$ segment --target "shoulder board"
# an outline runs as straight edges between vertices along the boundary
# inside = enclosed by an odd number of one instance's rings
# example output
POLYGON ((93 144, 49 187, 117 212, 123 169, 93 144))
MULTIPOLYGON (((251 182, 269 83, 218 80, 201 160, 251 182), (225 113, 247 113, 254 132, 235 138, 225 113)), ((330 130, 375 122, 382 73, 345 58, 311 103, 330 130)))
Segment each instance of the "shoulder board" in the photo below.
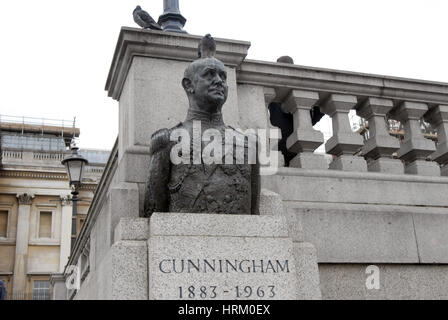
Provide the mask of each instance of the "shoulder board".
POLYGON ((153 134, 151 138, 150 149, 150 154, 152 155, 155 153, 160 151, 166 147, 169 146, 170 142, 170 130, 166 128, 157 131, 153 134))

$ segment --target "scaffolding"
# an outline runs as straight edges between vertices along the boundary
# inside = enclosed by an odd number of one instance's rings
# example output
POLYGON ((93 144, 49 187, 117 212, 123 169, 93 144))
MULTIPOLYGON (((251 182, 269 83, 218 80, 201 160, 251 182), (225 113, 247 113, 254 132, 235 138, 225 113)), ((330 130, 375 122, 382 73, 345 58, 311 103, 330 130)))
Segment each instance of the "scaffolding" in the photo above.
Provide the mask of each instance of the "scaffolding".
POLYGON ((0 115, 0 131, 1 135, 0 150, 5 149, 22 150, 26 149, 31 150, 63 151, 68 147, 75 138, 79 137, 80 131, 75 125, 77 119, 69 120, 52 119, 44 118, 23 117, 4 115, 0 115))

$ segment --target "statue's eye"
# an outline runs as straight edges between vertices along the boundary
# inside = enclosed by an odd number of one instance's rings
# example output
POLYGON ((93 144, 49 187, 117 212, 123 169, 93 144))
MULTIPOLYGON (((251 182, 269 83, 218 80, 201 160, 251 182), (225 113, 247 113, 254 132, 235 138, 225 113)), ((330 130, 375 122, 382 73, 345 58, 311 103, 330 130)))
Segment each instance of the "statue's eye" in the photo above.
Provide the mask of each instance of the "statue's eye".
POLYGON ((223 80, 226 80, 227 78, 227 74, 225 72, 221 72, 220 74, 220 78, 223 80))
POLYGON ((203 77, 208 77, 206 78, 214 77, 216 75, 216 71, 212 69, 208 69, 203 73, 203 77))

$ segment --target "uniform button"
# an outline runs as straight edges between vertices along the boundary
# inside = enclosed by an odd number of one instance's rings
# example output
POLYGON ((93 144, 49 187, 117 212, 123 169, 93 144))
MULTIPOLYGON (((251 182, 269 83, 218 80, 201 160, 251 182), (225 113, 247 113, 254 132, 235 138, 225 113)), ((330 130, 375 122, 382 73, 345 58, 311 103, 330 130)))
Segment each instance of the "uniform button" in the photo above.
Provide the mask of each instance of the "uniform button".
POLYGON ((212 196, 210 195, 209 195, 205 198, 208 199, 206 200, 210 202, 214 200, 212 196))
POLYGON ((232 198, 231 200, 231 196, 227 195, 225 197, 225 202, 229 203, 230 201, 231 203, 232 198))

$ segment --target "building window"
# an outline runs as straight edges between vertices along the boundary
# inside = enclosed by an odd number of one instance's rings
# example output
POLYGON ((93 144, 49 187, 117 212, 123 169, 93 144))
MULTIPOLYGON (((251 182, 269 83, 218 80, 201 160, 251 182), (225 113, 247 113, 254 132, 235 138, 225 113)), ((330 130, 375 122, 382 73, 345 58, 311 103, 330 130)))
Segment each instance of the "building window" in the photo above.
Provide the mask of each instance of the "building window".
POLYGON ((0 236, 1 238, 5 238, 7 237, 7 233, 8 215, 8 211, 4 210, 1 210, 0 213, 0 236))
POLYGON ((46 280, 34 280, 33 285, 33 294, 32 299, 35 300, 50 300, 50 281, 46 280))
POLYGON ((78 216, 78 222, 77 229, 76 231, 78 237, 80 233, 80 232, 85 220, 84 215, 82 216, 78 216))
POLYGON ((42 211, 40 212, 39 225, 39 238, 51 238, 52 220, 52 212, 48 211, 42 211))

